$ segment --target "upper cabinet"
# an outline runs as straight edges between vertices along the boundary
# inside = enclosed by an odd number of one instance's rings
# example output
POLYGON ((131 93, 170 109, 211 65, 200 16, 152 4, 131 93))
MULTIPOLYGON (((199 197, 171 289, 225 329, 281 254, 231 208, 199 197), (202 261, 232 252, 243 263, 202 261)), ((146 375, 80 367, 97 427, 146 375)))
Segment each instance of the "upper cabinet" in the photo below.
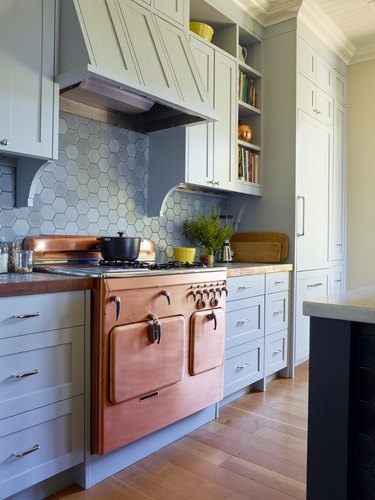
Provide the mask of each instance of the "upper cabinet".
POLYGON ((57 97, 55 92, 54 75, 54 2, 47 0, 1 0, 0 5, 0 132, 0 153, 46 159, 56 158, 57 154, 55 119, 57 115, 57 97))
POLYGON ((262 73, 263 57, 261 27, 241 10, 225 1, 217 0, 190 0, 190 21, 204 22, 213 27, 214 35, 210 42, 190 32, 190 44, 202 82, 218 119, 213 122, 187 126, 185 130, 171 130, 150 135, 150 179, 158 179, 158 183, 149 182, 149 215, 156 215, 164 210, 164 203, 171 189, 177 186, 188 185, 227 193, 234 192, 262 195, 262 169, 261 165, 262 143, 262 73), (239 120, 251 131, 250 135, 239 137, 239 120), (173 172, 166 172, 168 163, 174 164, 173 172), (163 180, 160 187, 160 176, 163 180))
POLYGON ((169 21, 182 26, 187 26, 189 17, 189 9, 188 3, 184 0, 133 0, 140 4, 145 6, 150 9, 154 10, 155 12, 169 21))

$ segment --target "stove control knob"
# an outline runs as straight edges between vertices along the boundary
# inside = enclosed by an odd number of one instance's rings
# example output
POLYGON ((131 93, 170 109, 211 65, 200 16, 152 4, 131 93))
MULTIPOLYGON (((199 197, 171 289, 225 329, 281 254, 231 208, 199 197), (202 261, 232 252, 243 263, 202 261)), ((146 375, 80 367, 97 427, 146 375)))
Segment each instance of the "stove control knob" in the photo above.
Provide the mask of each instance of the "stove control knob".
POLYGON ((192 295, 195 302, 197 294, 195 291, 190 291, 188 295, 192 295))
POLYGON ((203 289, 202 296, 203 299, 205 294, 207 295, 207 299, 209 299, 210 292, 209 291, 207 288, 203 289))

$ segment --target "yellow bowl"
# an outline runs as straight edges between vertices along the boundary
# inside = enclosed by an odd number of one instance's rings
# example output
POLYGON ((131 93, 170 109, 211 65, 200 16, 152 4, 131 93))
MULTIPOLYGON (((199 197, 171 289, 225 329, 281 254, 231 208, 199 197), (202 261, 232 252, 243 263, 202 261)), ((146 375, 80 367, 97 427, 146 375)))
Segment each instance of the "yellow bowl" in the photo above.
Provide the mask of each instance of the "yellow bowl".
POLYGON ((190 30, 192 31, 204 39, 210 43, 214 33, 214 32, 213 28, 211 26, 204 23, 198 22, 190 22, 190 30))
POLYGON ((189 263, 193 263, 195 258, 196 250, 196 248, 182 247, 175 247, 174 250, 174 260, 180 262, 184 263, 188 262, 189 263))

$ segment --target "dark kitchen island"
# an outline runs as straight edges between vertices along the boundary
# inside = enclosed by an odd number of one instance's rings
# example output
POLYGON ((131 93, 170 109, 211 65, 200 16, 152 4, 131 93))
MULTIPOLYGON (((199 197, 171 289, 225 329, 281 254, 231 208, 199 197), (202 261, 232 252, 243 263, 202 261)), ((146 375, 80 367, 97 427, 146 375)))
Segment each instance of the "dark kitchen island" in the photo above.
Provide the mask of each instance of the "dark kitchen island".
POLYGON ((307 500, 326 500, 373 499, 375 491, 375 287, 369 287, 305 303, 303 307, 304 314, 311 317, 310 338, 309 402, 307 469, 307 500))

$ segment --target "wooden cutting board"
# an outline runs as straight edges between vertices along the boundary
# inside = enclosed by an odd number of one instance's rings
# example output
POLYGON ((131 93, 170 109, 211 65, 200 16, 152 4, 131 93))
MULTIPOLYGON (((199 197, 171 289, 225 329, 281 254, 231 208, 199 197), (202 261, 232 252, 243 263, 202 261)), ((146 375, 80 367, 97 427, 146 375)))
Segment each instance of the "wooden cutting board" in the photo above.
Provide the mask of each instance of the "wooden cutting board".
POLYGON ((277 232, 244 232, 233 235, 230 241, 232 250, 234 253, 234 260, 237 262, 253 262, 276 263, 283 261, 288 257, 288 237, 286 234, 277 232))

